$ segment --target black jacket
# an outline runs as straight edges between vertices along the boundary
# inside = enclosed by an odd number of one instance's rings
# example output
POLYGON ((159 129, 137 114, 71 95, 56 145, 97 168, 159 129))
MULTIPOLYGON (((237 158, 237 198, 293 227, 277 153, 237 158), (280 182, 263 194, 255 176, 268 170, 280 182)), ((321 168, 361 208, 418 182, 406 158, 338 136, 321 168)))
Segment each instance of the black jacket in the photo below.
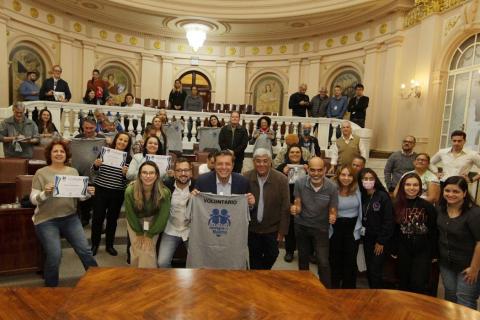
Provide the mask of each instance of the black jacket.
POLYGON ((61 79, 58 80, 57 83, 55 90, 54 89, 54 82, 53 78, 47 78, 43 83, 41 89, 40 87, 39 95, 39 99, 42 100, 51 101, 55 101, 55 100, 54 96, 47 96, 46 94, 51 90, 53 90, 57 92, 64 92, 65 94, 65 99, 70 102, 71 97, 71 93, 68 84, 65 80, 61 79))
MULTIPOLYGON (((172 177, 168 176, 166 177, 165 177, 163 181, 165 186, 170 190, 172 195, 175 189, 175 179, 172 177)), ((191 183, 189 187, 189 188, 190 193, 195 187, 195 180, 193 179, 191 179, 191 183)))
MULTIPOLYGON (((206 173, 199 176, 196 182, 195 187, 198 191, 203 192, 207 192, 217 194, 216 173, 215 171, 211 171, 213 172, 206 173)), ((232 172, 232 177, 231 194, 246 194, 250 192, 250 187, 248 179, 241 175, 237 173, 232 172)))
POLYGON ((368 107, 369 101, 369 97, 365 96, 361 96, 358 100, 358 103, 356 98, 355 96, 350 99, 347 107, 347 111, 350 112, 350 118, 355 119, 365 119, 366 117, 366 110, 368 107))
POLYGON ((310 99, 309 99, 308 95, 300 93, 301 92, 296 92, 291 95, 289 99, 289 109, 292 109, 292 112, 294 116, 301 116, 305 117, 307 108, 309 108, 310 99), (302 106, 300 103, 302 101, 306 102, 306 104, 302 106))
POLYGON ((219 145, 222 151, 228 149, 233 150, 235 155, 236 159, 243 159, 245 150, 248 144, 249 139, 247 130, 243 126, 239 125, 235 130, 234 136, 232 142, 232 128, 230 124, 223 127, 220 132, 219 137, 219 145))
POLYGON ((374 238, 376 242, 382 245, 387 245, 393 236, 395 224, 394 219, 392 202, 389 194, 383 191, 378 190, 371 196, 362 194, 362 204, 363 210, 362 223, 365 228, 365 237, 374 238))

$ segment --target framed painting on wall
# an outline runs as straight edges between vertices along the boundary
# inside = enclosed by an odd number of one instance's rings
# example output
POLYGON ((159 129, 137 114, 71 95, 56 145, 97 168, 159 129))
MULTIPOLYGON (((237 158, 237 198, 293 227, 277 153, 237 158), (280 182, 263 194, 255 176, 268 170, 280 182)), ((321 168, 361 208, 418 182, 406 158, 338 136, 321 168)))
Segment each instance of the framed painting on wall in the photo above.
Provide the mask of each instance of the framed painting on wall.
POLYGON ((361 83, 361 79, 359 74, 353 70, 345 70, 338 74, 335 78, 331 85, 329 95, 333 95, 335 86, 339 85, 342 89, 342 95, 347 96, 349 99, 355 95, 355 86, 359 83, 361 83))
POLYGON ((274 112, 281 114, 282 105, 283 101, 283 86, 281 82, 275 77, 271 76, 265 76, 259 80, 256 84, 254 88, 254 101, 256 108, 256 112, 262 113, 269 112, 271 113, 274 112))
POLYGON ((123 67, 119 65, 111 65, 106 67, 101 70, 101 78, 107 82, 109 94, 114 98, 115 104, 121 105, 124 101, 125 96, 128 92, 132 93, 132 80, 127 70, 123 67))
POLYGON ((27 72, 36 72, 37 76, 36 84, 40 88, 46 77, 46 70, 44 61, 38 52, 33 48, 24 44, 20 44, 11 51, 9 59, 10 64, 9 73, 9 86, 10 90, 9 95, 9 104, 11 104, 15 101, 21 101, 22 99, 19 93, 19 88, 22 82, 26 80, 27 72))

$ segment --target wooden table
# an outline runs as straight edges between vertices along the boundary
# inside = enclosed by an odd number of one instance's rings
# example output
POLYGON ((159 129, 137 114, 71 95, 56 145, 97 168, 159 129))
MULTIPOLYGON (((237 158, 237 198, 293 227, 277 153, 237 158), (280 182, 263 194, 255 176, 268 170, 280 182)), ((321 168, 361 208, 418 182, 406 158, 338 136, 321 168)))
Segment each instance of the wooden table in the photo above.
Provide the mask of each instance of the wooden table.
POLYGON ((73 289, 69 288, 0 288, 0 320, 35 320, 52 319, 58 310, 65 301, 73 289))
POLYGON ((350 319, 363 320, 391 320, 404 319, 439 320, 443 319, 448 320, 476 320, 480 319, 480 312, 440 299, 429 296, 395 290, 358 289, 354 290, 338 290, 328 290, 330 294, 341 304, 342 309, 350 319))
POLYGON ((41 248, 36 236, 32 219, 33 209, 29 208, 17 208, 13 209, 0 209, 0 274, 7 273, 28 272, 41 270, 42 259, 41 248))
POLYGON ((55 319, 221 319, 347 319, 336 301, 327 291, 313 274, 307 271, 233 271, 193 269, 144 269, 122 268, 91 268, 80 281, 65 304, 56 315, 55 319))

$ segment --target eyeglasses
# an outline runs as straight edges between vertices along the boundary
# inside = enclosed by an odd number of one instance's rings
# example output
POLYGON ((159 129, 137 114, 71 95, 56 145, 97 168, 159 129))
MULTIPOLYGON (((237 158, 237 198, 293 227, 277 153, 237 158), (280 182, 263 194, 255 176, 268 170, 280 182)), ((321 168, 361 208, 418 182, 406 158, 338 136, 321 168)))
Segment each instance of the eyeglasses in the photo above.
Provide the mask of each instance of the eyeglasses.
POLYGON ((411 144, 416 143, 414 141, 404 140, 403 139, 403 143, 406 143, 411 144))
POLYGON ((178 173, 187 173, 191 171, 191 169, 176 169, 175 172, 178 173))
POLYGON ((146 176, 153 176, 157 173, 154 171, 148 172, 144 171, 143 172, 142 170, 141 175, 146 176))
POLYGON ((61 73, 62 71, 58 69, 54 69, 53 72, 56 72, 61 73))
POLYGON ((418 158, 417 157, 416 161, 421 162, 428 162, 429 160, 428 159, 418 158))

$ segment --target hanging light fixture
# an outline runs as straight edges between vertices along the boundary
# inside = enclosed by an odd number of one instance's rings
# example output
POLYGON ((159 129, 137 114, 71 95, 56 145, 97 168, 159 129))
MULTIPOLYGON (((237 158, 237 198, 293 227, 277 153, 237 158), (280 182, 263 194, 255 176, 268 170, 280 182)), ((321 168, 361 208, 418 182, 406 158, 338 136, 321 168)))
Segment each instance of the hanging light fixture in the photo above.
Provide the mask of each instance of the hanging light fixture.
POLYGON ((206 34, 209 30, 210 32, 210 27, 207 26, 202 24, 194 23, 188 23, 190 24, 186 24, 182 27, 184 28, 186 32, 186 36, 189 44, 193 49, 197 53, 198 49, 202 47, 206 38, 206 34))

